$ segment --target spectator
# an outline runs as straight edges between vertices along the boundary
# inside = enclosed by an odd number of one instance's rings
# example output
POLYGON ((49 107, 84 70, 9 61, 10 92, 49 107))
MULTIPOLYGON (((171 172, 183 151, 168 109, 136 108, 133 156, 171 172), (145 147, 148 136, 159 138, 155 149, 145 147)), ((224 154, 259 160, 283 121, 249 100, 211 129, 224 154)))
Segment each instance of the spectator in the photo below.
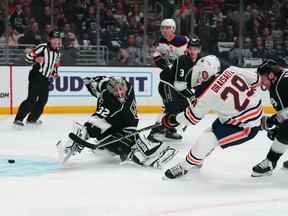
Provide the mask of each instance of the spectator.
POLYGON ((275 46, 275 55, 280 58, 283 59, 285 56, 285 51, 283 47, 282 41, 276 41, 274 48, 275 46))
POLYGON ((64 26, 68 21, 66 17, 65 16, 63 9, 64 8, 59 8, 54 12, 56 12, 55 16, 56 16, 57 23, 57 27, 61 30, 63 30, 64 26))
POLYGON ((252 58, 252 51, 251 53, 252 46, 252 42, 250 38, 248 37, 246 37, 244 41, 242 52, 242 58, 252 58))
POLYGON ((252 56, 255 58, 262 58, 264 54, 264 47, 262 38, 258 36, 257 38, 256 36, 255 43, 255 44, 253 48, 252 49, 252 56))
POLYGON ((236 33, 235 32, 232 24, 230 25, 228 25, 227 28, 227 38, 226 42, 234 42, 236 33))
POLYGON ((25 22, 26 24, 29 23, 29 21, 32 17, 32 15, 31 6, 29 5, 25 6, 23 6, 23 14, 25 19, 24 23, 25 22))
POLYGON ((95 8, 94 6, 90 6, 88 9, 88 13, 86 14, 85 15, 82 20, 81 25, 82 35, 85 31, 87 33, 90 41, 91 41, 92 45, 96 45, 97 41, 97 26, 96 13, 95 8))
POLYGON ((141 23, 139 22, 143 23, 144 14, 140 10, 139 4, 134 4, 134 6, 132 10, 132 12, 131 10, 128 14, 128 18, 133 17, 135 19, 136 23, 141 23))
POLYGON ((47 41, 48 41, 50 32, 54 29, 53 28, 51 24, 46 24, 43 31, 42 30, 41 36, 42 42, 47 41))
POLYGON ((26 27, 26 25, 25 18, 23 13, 22 6, 21 4, 17 4, 15 8, 15 10, 11 16, 10 19, 10 23, 12 26, 12 27, 16 29, 18 33, 23 33, 26 27))
POLYGON ((16 48, 18 45, 18 41, 16 29, 11 26, 9 26, 8 29, 8 44, 9 48, 16 48))
POLYGON ((77 49, 79 46, 78 42, 76 39, 76 38, 75 34, 70 32, 69 34, 68 32, 68 39, 63 42, 64 47, 63 52, 63 65, 66 66, 72 66, 76 65, 76 61, 79 54, 79 50, 77 49))
POLYGON ((4 11, 0 9, 0 37, 4 35, 5 29, 5 20, 4 11))
POLYGON ((117 24, 123 25, 121 24, 127 23, 127 17, 125 13, 123 3, 121 1, 117 1, 116 6, 113 17, 114 17, 114 19, 119 23, 117 24))
POLYGON ((45 6, 44 9, 42 16, 41 15, 38 19, 38 22, 40 26, 40 29, 43 30, 46 24, 51 24, 51 16, 52 16, 50 7, 49 6, 45 6))
POLYGON ((128 65, 137 66, 141 65, 141 48, 140 50, 138 46, 137 48, 136 40, 136 36, 132 34, 130 35, 128 35, 127 43, 128 47, 127 46, 128 56, 128 65))
POLYGON ((263 58, 269 59, 267 58, 273 58, 274 55, 275 57, 276 52, 274 48, 273 48, 274 46, 273 41, 270 37, 269 39, 266 39, 264 45, 264 53, 263 58))
POLYGON ((40 43, 41 43, 42 40, 41 37, 38 24, 37 22, 33 22, 31 25, 30 29, 27 31, 25 33, 23 37, 19 43, 26 44, 32 44, 36 45, 40 43))

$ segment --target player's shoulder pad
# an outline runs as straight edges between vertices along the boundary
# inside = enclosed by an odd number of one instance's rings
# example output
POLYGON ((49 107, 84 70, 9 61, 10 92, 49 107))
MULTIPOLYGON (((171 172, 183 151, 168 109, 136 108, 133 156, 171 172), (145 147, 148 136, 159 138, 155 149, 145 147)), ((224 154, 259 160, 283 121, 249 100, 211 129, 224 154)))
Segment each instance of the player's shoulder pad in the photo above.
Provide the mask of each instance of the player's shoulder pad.
POLYGON ((280 75, 278 82, 278 86, 285 86, 285 88, 288 84, 288 70, 283 71, 283 74, 280 75))

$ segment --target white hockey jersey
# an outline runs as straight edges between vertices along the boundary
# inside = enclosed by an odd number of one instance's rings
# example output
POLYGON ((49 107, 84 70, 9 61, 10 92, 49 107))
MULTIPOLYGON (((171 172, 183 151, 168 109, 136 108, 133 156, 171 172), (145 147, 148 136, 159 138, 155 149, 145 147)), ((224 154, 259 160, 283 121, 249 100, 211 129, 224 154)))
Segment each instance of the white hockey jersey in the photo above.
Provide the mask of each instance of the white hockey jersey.
POLYGON ((256 73, 237 67, 231 66, 224 71, 213 80, 205 90, 197 99, 192 107, 187 107, 185 111, 178 115, 176 119, 179 123, 188 124, 186 123, 196 124, 210 111, 212 111, 218 115, 219 120, 223 123, 229 124, 241 127, 250 127, 259 126, 262 113, 263 110, 261 102, 259 82, 259 78, 256 73))

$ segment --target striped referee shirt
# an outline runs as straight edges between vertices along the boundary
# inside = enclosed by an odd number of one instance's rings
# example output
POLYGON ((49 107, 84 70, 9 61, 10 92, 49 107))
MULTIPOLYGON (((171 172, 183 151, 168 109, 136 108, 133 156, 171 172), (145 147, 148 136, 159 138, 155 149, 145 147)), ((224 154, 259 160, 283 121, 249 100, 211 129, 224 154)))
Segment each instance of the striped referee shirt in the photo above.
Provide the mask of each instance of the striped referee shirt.
POLYGON ((60 51, 51 49, 48 43, 42 43, 33 48, 32 51, 25 56, 25 61, 28 63, 33 64, 33 69, 38 70, 43 76, 48 78, 53 72, 57 72, 57 68, 59 67, 60 63, 60 51), (36 57, 43 57, 44 59, 43 63, 41 64, 35 62, 36 57))

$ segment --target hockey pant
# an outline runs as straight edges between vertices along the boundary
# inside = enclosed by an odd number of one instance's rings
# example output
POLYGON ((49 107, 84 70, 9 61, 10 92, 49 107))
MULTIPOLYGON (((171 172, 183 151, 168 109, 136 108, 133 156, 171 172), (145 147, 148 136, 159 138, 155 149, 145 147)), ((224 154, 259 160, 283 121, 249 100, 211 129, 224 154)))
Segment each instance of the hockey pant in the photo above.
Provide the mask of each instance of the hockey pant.
POLYGON ((186 97, 185 97, 178 92, 172 87, 167 84, 160 82, 158 88, 159 93, 163 101, 163 102, 165 109, 164 113, 174 113, 176 114, 182 112, 189 104, 186 97))
MULTIPOLYGON (((96 126, 97 125, 92 125, 92 124, 88 122, 83 125, 86 127, 89 137, 94 138, 99 141, 104 143, 113 141, 114 140, 121 138, 131 133, 135 132, 135 129, 131 129, 119 128, 121 129, 112 126, 112 127, 107 130, 103 133, 101 133, 101 129, 96 126)), ((131 136, 131 137, 112 143, 102 148, 121 156, 121 157, 128 154, 131 150, 131 148, 135 143, 135 136, 131 136)))
POLYGON ((255 137, 260 129, 260 127, 244 128, 232 125, 225 124, 221 123, 219 119, 217 119, 213 122, 212 127, 205 130, 197 139, 196 143, 192 147, 186 157, 186 162, 191 165, 196 165, 201 166, 204 160, 215 148, 215 147, 219 146, 224 149, 228 147, 238 145, 243 143, 255 137))

